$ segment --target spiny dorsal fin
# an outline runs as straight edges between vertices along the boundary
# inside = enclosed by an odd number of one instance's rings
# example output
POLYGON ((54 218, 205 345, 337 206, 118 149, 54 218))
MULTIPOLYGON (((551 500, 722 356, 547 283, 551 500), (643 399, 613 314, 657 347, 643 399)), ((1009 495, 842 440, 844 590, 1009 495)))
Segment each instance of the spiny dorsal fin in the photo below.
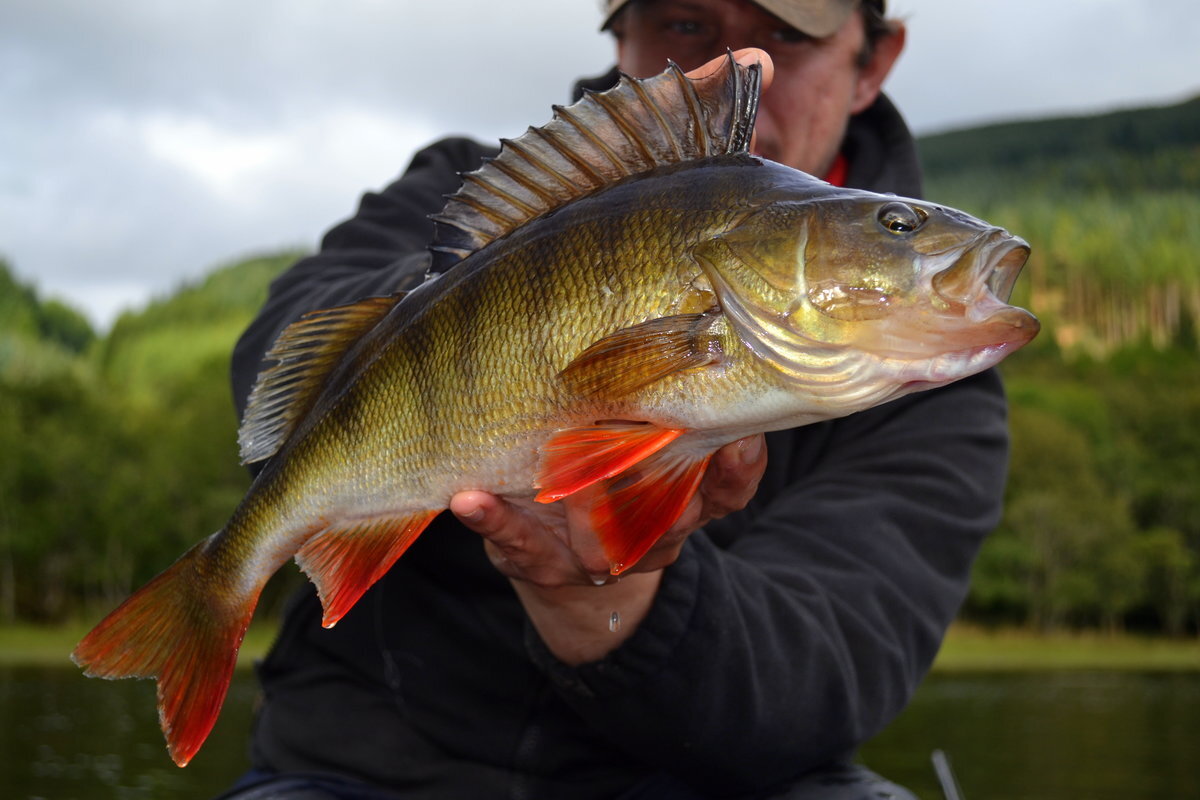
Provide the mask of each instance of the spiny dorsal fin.
POLYGON ((615 87, 602 93, 589 93, 568 108, 554 106, 554 120, 539 128, 531 128, 516 140, 503 140, 500 155, 464 177, 463 185, 433 219, 436 225, 431 272, 437 273, 533 219, 630 176, 645 173, 662 166, 723 154, 747 152, 756 114, 761 80, 761 65, 737 65, 730 52, 720 68, 707 76, 690 80, 674 62, 660 75, 640 80, 623 75, 615 87))
POLYGON ((280 335, 265 358, 277 362, 261 373, 251 393, 238 437, 242 464, 261 461, 274 455, 311 408, 324 387, 331 371, 350 347, 378 322, 405 294, 399 293, 390 296, 372 297, 347 305, 311 312, 290 325, 280 335))

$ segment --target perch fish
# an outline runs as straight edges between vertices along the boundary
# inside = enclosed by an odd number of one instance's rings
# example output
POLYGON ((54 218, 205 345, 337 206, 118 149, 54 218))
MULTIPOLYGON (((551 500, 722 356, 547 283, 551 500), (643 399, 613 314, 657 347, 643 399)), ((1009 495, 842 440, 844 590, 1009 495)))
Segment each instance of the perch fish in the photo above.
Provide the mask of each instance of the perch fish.
POLYGON ((992 366, 1036 335, 1038 321, 1006 300, 1030 249, 1018 238, 963 213, 931 203, 837 187, 748 153, 762 78, 759 65, 741 66, 729 57, 718 71, 690 80, 675 66, 648 80, 622 79, 616 87, 555 111, 554 120, 502 145, 500 155, 465 178, 435 220, 432 278, 414 291, 309 313, 281 333, 253 392, 239 438, 243 461, 266 463, 224 528, 199 543, 95 626, 72 654, 92 677, 156 677, 161 722, 171 756, 181 767, 195 755, 219 715, 243 636, 264 583, 292 556, 317 587, 327 628, 338 621, 461 490, 484 490, 522 502, 550 503, 596 485, 590 518, 614 575, 632 567, 682 512, 716 449, 743 436, 845 416, 915 391, 938 387, 992 366))

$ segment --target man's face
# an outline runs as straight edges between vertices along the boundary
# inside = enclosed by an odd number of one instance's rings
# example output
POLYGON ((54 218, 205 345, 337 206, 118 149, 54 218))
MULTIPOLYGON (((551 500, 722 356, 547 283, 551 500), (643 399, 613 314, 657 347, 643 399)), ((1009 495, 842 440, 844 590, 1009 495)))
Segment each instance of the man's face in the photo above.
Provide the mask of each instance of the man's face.
POLYGON ((820 40, 801 33, 748 0, 651 0, 632 4, 614 22, 620 70, 639 78, 661 73, 669 58, 688 71, 731 49, 758 47, 769 52, 774 63, 774 81, 762 97, 756 127, 755 152, 764 157, 819 176, 825 175, 835 159, 850 116, 868 107, 874 100, 903 43, 903 28, 878 46, 870 63, 861 68, 857 62, 866 40, 861 14, 852 14, 837 32, 820 40))

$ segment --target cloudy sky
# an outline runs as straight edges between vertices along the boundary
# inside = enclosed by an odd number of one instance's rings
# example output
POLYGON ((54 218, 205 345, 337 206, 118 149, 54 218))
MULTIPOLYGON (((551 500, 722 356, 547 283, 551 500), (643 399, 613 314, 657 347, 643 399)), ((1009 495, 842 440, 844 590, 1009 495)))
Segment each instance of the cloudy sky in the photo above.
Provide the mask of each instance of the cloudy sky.
MULTIPOLYGON (((548 119, 550 103, 564 101, 573 76, 601 72, 609 65, 611 42, 597 31, 598 0, 82 0, 0 0, 0 255, 44 294, 66 299, 104 327, 119 313, 243 255, 293 246, 312 248, 323 230, 352 211, 362 190, 383 185, 402 169, 415 147, 446 133, 469 133, 485 139, 514 134, 548 119)), ((1200 19, 1193 0, 890 0, 890 12, 909 23, 909 46, 888 87, 917 132, 930 132, 988 121, 1174 102, 1200 92, 1200 19)))

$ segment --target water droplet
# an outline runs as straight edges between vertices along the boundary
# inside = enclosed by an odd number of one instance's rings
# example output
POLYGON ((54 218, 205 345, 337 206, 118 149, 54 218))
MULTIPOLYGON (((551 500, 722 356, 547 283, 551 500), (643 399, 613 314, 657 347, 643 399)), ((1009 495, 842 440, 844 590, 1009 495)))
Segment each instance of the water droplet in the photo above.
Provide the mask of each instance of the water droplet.
POLYGON ((618 611, 613 611, 609 620, 609 631, 615 633, 620 629, 620 615, 618 611))

